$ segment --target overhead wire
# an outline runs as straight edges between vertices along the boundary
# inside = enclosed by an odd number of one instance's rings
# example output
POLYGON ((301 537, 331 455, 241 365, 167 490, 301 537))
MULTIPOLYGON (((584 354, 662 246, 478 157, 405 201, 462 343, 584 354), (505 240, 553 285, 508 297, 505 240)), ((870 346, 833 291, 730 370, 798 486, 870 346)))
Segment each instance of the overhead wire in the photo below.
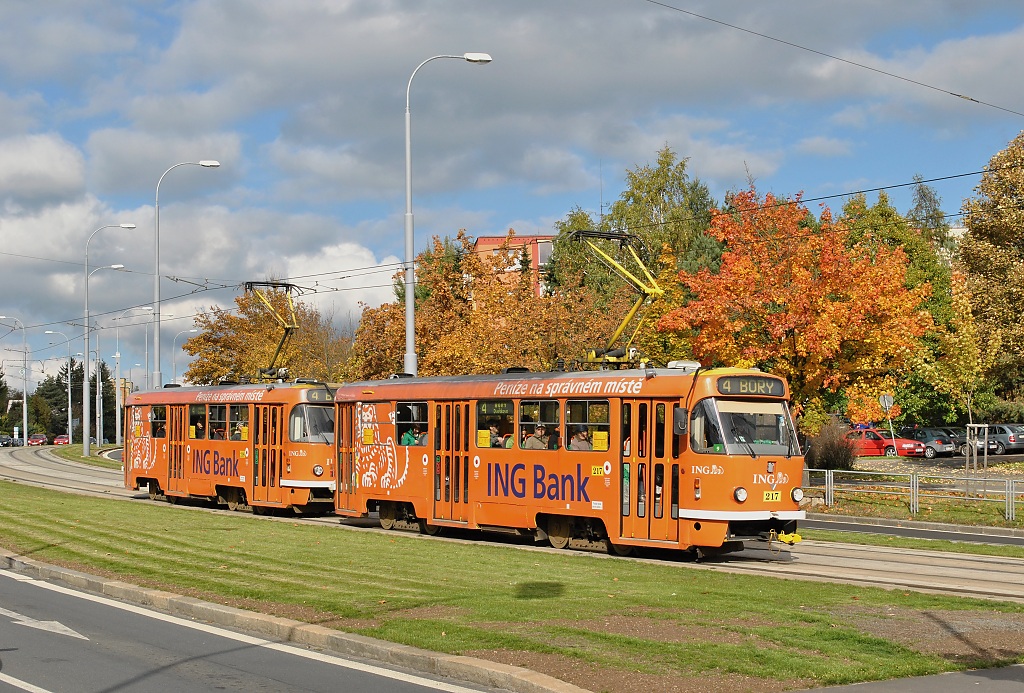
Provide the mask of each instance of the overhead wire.
POLYGON ((956 92, 862 63, 834 55, 829 53, 744 27, 655 0, 643 0, 647 3, 758 37, 846 64, 941 93, 984 106, 1015 115, 1024 117, 1024 113, 970 96, 956 92))

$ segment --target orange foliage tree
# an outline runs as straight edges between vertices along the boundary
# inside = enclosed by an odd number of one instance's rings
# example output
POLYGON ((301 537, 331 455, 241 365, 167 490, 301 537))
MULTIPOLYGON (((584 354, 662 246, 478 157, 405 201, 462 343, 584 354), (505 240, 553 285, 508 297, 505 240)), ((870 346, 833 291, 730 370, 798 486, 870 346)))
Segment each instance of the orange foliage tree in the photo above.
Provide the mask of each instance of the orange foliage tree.
POLYGON ((931 290, 927 284, 911 289, 906 288, 907 259, 901 249, 859 241, 852 242, 844 222, 833 220, 829 209, 824 209, 818 226, 808 223, 809 211, 797 200, 781 200, 768 193, 762 200, 754 188, 735 194, 727 211, 715 211, 709 234, 727 245, 719 272, 679 273, 679 278, 694 298, 686 305, 667 312, 658 322, 659 329, 688 336, 694 355, 705 363, 762 368, 789 380, 798 412, 803 409, 806 422, 824 422, 827 409, 825 393, 850 392, 848 414, 855 419, 878 418, 876 396, 904 378, 918 360, 921 337, 933 322, 923 306, 931 290))

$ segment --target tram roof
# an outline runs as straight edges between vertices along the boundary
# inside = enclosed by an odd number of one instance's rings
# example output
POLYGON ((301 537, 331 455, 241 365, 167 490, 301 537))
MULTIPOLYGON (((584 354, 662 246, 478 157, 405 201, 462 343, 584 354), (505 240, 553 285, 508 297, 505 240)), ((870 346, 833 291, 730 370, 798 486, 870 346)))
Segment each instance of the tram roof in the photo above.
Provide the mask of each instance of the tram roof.
MULTIPOLYGON (((346 383, 338 387, 336 399, 340 401, 352 401, 387 392, 390 397, 444 398, 451 396, 482 398, 508 397, 603 396, 659 396, 678 397, 686 395, 694 374, 694 369, 670 368, 647 368, 592 371, 561 371, 539 372, 521 371, 504 373, 424 377, 394 377, 386 379, 346 383)), ((701 378, 708 377, 708 394, 713 379, 722 376, 742 376, 783 381, 783 398, 789 398, 788 386, 781 377, 753 369, 716 368, 698 371, 701 378)))
POLYGON ((173 387, 133 392, 126 397, 126 404, 227 403, 270 402, 333 402, 333 393, 340 385, 332 383, 325 384, 304 382, 271 382, 263 383, 200 385, 173 387))

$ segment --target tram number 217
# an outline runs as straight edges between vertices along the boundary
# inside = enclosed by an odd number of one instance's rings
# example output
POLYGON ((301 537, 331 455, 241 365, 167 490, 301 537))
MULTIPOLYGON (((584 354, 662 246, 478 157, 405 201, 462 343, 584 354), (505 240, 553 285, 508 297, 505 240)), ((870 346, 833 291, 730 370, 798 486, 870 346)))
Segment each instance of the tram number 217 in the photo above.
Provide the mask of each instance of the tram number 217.
POLYGON ((763 502, 781 502, 781 491, 764 491, 763 502))

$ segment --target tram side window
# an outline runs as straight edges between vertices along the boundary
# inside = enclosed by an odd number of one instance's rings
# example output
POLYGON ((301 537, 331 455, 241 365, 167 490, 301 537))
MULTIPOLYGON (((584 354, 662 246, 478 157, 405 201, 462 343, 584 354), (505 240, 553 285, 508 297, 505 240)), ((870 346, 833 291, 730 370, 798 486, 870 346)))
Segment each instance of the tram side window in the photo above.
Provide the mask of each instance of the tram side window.
POLYGON ((210 439, 217 440, 223 440, 227 438, 227 405, 209 405, 209 431, 210 439))
POLYGON ((497 448, 512 447, 508 444, 514 437, 515 424, 514 419, 514 406, 512 400, 488 400, 478 402, 476 414, 476 447, 481 448, 493 447, 497 448))
POLYGON ((292 442, 332 444, 334 436, 334 410, 332 406, 319 404, 298 404, 292 410, 289 421, 289 437, 292 442))
POLYGON ((702 453, 724 454, 725 450, 721 433, 715 413, 708 400, 703 400, 694 407, 690 419, 690 445, 693 452, 702 453))
POLYGON ((608 400, 571 400, 566 403, 566 425, 565 438, 568 442, 568 448, 572 450, 584 450, 605 451, 609 450, 610 420, 610 408, 608 400))
POLYGON ((150 413, 151 433, 151 437, 158 438, 166 438, 166 421, 167 415, 166 410, 166 406, 162 405, 152 407, 150 413))
POLYGON ((666 414, 666 405, 663 403, 658 403, 655 408, 654 450, 654 456, 657 458, 665 458, 666 414))
POLYGON ((206 405, 189 405, 189 439, 205 439, 207 426, 206 417, 206 405))
POLYGON ((400 445, 407 446, 427 446, 428 430, 428 407, 426 402, 398 402, 396 408, 396 427, 400 445))
POLYGON ((248 440, 249 430, 249 409, 248 405, 229 405, 229 421, 230 439, 244 441, 248 440))
POLYGON ((522 401, 520 405, 521 447, 525 449, 537 450, 542 449, 559 449, 560 445, 559 428, 560 430, 559 404, 558 400, 536 400, 534 401, 522 401))

